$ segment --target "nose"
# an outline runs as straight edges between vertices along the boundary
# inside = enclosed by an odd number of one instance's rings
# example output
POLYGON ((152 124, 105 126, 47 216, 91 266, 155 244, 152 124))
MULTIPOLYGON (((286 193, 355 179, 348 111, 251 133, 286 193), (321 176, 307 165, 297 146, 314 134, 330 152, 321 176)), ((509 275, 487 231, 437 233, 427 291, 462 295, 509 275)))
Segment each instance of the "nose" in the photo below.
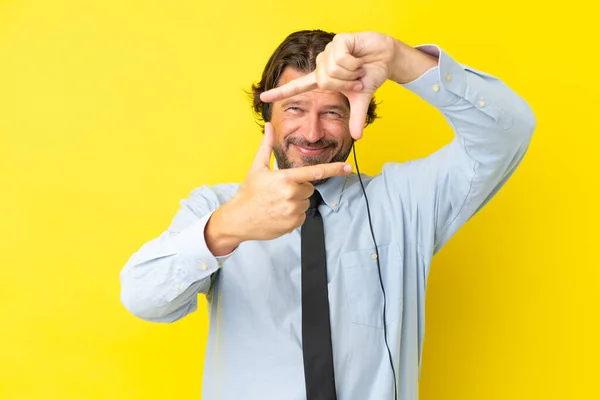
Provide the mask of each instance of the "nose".
POLYGON ((316 142, 325 136, 324 130, 322 128, 320 121, 319 115, 314 112, 310 112, 305 120, 305 125, 302 130, 304 138, 311 143, 315 143, 316 142))

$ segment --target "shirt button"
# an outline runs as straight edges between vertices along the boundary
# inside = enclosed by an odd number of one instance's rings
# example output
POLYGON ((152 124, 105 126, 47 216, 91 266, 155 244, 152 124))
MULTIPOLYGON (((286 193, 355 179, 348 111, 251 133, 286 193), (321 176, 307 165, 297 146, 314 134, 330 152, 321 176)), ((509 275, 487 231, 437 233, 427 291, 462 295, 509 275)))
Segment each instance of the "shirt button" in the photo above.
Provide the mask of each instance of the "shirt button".
POLYGON ((377 259, 377 253, 372 253, 371 256, 372 259, 377 259))
POLYGON ((202 263, 201 268, 202 270, 206 271, 208 268, 208 266, 204 263, 202 263))
POLYGON ((485 107, 486 104, 484 100, 479 100, 478 103, 479 107, 485 107))
POLYGON ((332 207, 336 207, 337 205, 337 203, 335 202, 330 203, 332 204, 332 207))
POLYGON ((447 73, 446 77, 446 81, 449 81, 447 82, 451 81, 452 77, 451 73, 447 73))
POLYGON ((435 83, 432 87, 432 90, 436 92, 438 92, 440 90, 440 86, 436 84, 435 83))
POLYGON ((180 286, 179 284, 175 284, 174 287, 175 290, 178 291, 180 290, 180 286))

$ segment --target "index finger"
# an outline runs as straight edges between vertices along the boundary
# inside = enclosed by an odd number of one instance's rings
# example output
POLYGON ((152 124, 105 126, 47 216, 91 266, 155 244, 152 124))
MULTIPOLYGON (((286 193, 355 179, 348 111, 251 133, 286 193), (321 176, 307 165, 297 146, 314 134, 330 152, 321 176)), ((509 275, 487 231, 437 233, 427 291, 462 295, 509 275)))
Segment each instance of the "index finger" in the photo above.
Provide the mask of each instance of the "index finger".
POLYGON ((298 183, 310 182, 316 180, 328 178, 335 176, 339 176, 346 175, 352 171, 352 165, 344 162, 336 162, 334 163, 320 164, 318 165, 294 168, 283 170, 288 177, 298 183))
POLYGON ((308 74, 293 80, 279 87, 261 93, 260 97, 261 101, 268 103, 291 97, 314 89, 318 87, 316 75, 314 71, 308 74))

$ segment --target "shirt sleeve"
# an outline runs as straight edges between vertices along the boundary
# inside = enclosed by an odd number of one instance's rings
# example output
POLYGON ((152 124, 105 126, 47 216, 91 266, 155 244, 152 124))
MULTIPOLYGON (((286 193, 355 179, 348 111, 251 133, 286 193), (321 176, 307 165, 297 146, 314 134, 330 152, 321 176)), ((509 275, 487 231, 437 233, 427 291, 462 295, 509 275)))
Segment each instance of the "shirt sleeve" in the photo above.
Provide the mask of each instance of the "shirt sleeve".
POLYGON ((499 79, 491 75, 457 63, 437 45, 423 45, 416 48, 438 58, 438 64, 413 81, 401 85, 438 109, 452 128, 455 135, 450 143, 427 157, 400 164, 385 164, 383 173, 399 173, 404 177, 400 191, 408 203, 417 222, 416 234, 419 245, 431 257, 476 213, 499 191, 520 164, 530 144, 536 123, 535 116, 526 101, 499 79))
POLYGON ((128 259, 120 274, 121 288, 121 301, 128 311, 142 319, 154 322, 173 322, 182 318, 197 309, 197 294, 209 292, 214 274, 233 253, 216 258, 208 248, 204 236, 205 227, 214 212, 224 200, 231 188, 223 187, 219 196, 219 190, 205 186, 193 191, 189 198, 182 201, 182 206, 167 229, 158 237, 147 242, 128 259))

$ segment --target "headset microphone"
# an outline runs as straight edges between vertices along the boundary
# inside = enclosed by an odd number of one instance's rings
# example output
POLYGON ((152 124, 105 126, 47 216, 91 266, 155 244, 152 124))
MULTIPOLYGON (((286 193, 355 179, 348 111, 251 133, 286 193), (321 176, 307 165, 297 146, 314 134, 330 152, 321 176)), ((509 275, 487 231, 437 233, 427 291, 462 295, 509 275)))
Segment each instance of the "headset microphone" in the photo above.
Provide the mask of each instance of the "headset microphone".
POLYGON ((386 307, 386 296, 382 276, 380 264, 380 259, 379 255, 371 218, 368 200, 359 169, 357 159, 355 146, 353 140, 352 146, 355 164, 359 180, 363 193, 366 205, 369 223, 376 254, 376 259, 378 270, 380 284, 383 295, 383 321, 384 339, 388 354, 394 382, 394 399, 397 400, 397 386, 395 370, 391 353, 388 343, 387 338, 386 307))

